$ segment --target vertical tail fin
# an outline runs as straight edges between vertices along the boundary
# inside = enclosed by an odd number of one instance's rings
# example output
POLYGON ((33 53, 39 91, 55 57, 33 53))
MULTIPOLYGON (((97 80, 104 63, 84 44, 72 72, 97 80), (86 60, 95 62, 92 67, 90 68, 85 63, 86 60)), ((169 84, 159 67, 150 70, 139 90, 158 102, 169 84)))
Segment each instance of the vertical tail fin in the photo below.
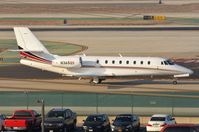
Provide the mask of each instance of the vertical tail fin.
POLYGON ((46 63, 51 63, 51 62, 54 58, 54 56, 49 53, 49 52, 43 45, 34 35, 27 27, 14 27, 14 30, 17 41, 17 44, 20 50, 19 51, 21 56, 25 58, 32 59, 30 60, 38 61, 46 63))
POLYGON ((34 51, 41 51, 45 53, 49 53, 49 52, 43 45, 35 36, 27 27, 14 27, 14 30, 17 42, 19 49, 34 51))

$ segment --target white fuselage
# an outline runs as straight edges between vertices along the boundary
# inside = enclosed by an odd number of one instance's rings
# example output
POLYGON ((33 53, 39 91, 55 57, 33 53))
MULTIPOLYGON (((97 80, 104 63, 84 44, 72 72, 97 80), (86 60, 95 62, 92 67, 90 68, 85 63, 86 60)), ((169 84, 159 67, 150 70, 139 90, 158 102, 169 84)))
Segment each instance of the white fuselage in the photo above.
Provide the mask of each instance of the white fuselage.
POLYGON ((28 66, 40 69, 57 73, 61 74, 65 76, 88 77, 93 78, 93 83, 100 83, 105 77, 126 76, 150 76, 161 75, 179 77, 186 77, 193 73, 193 71, 189 69, 179 65, 175 64, 169 60, 164 58, 156 57, 117 57, 103 56, 105 57, 99 56, 60 56, 51 54, 44 46, 36 37, 27 27, 14 27, 14 30, 17 41, 17 43, 19 50, 13 50, 19 52, 22 58, 23 57, 20 61, 20 63, 28 66))
POLYGON ((182 66, 180 66, 171 62, 171 61, 164 58, 154 57, 115 57, 87 56, 69 56, 63 57, 59 56, 55 56, 55 60, 52 60, 52 64, 47 64, 35 61, 23 59, 20 61, 22 64, 41 69, 62 74, 66 76, 76 76, 83 77, 81 76, 95 77, 128 76, 153 76, 157 75, 174 76, 188 76, 193 73, 193 71, 182 66))

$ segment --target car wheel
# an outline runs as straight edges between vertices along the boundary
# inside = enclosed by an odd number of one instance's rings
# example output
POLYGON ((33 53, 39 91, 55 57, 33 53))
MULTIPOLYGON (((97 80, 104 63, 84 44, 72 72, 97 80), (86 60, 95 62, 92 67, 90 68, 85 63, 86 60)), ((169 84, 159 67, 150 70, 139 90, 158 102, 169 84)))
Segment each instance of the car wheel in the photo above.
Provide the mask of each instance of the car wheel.
POLYGON ((108 126, 108 132, 112 132, 111 127, 112 126, 108 126))
POLYGON ((67 128, 65 126, 62 130, 62 132, 67 132, 67 128))
POLYGON ((134 127, 129 130, 132 132, 136 132, 135 128, 134 127))
POLYGON ((76 120, 72 125, 72 130, 75 130, 76 128, 76 120))
POLYGON ((141 131, 140 130, 140 124, 139 124, 136 129, 137 132, 141 131))
POLYGON ((32 129, 28 129, 27 132, 33 132, 33 130, 32 129))
POLYGON ((109 132, 112 132, 111 128, 110 127, 109 132))

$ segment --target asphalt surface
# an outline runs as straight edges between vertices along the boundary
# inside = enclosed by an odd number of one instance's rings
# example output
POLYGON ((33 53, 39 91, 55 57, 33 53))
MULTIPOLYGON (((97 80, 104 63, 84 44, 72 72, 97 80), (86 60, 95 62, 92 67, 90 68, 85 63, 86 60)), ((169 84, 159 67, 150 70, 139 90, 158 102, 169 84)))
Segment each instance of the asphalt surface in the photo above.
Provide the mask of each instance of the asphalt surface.
MULTIPOLYGON (((82 128, 83 127, 79 127, 73 132, 84 132, 82 128)), ((141 127, 139 131, 137 132, 146 132, 146 128, 145 127, 141 127)))
MULTIPOLYGON (((76 130, 73 131, 70 131, 70 132, 84 132, 81 126, 76 128, 76 130)), ((141 127, 140 130, 138 132, 146 132, 146 128, 145 127, 141 127)), ((41 131, 34 131, 34 132, 41 132, 41 131)), ((6 132, 11 132, 11 131, 6 131, 6 132)), ((12 131, 12 132, 14 132, 12 131)))
MULTIPOLYGON (((146 128, 145 127, 141 127, 139 131, 137 132, 146 132, 146 128)), ((83 132, 82 127, 78 127, 80 128, 76 128, 78 129, 74 132, 83 132)))

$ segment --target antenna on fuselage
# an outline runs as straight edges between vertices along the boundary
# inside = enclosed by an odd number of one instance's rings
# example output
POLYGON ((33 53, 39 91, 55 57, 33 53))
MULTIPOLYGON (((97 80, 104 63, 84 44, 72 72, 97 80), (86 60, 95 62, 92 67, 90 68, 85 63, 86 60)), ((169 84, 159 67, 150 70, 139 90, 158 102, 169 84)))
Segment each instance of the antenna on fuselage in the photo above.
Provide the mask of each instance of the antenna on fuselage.
POLYGON ((123 57, 122 54, 119 53, 119 56, 122 57, 123 57))

